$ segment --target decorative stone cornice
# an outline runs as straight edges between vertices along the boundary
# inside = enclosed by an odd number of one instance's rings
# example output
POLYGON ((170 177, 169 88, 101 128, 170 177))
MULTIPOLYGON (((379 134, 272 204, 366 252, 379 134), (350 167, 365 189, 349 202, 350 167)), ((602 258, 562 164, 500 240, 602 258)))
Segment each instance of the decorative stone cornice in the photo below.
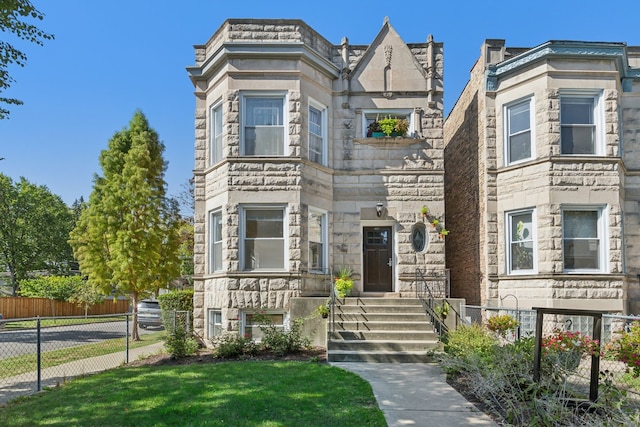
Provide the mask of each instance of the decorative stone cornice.
POLYGON ((584 59, 595 58, 608 58, 616 61, 624 92, 631 90, 631 84, 633 79, 640 79, 640 69, 629 67, 625 43, 580 42, 566 41, 549 41, 512 58, 497 64, 489 65, 485 71, 486 91, 497 91, 497 83, 499 78, 514 72, 543 58, 553 57, 564 58, 580 58, 584 59))

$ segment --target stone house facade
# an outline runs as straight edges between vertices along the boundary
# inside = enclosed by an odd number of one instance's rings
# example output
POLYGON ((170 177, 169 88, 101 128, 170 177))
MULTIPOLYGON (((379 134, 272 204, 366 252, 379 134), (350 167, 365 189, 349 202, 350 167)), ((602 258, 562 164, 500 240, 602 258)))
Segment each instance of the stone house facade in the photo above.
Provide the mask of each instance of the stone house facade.
POLYGON ((618 43, 551 41, 532 48, 510 48, 501 40, 486 40, 466 86, 445 122, 445 200, 447 226, 455 231, 447 240, 446 264, 450 268, 452 297, 466 297, 468 304, 513 305, 515 296, 520 308, 547 307, 593 309, 627 313, 640 313, 640 48, 618 43))
POLYGON ((296 299, 329 296, 334 271, 344 266, 353 270, 356 296, 415 296, 416 268, 442 278, 445 273, 444 204, 443 72, 443 45, 429 36, 424 43, 405 43, 386 19, 376 38, 368 45, 351 45, 347 39, 333 45, 301 20, 249 19, 228 19, 204 45, 195 45, 195 64, 187 69, 195 89, 195 230, 194 323, 196 331, 208 340, 228 329, 251 335, 256 334, 251 315, 262 310, 277 324, 287 325, 296 299), (371 123, 387 117, 406 120, 406 135, 377 138, 369 132, 371 123), (439 226, 428 226, 429 219, 440 219, 439 226), (425 205, 430 211, 425 220, 420 210, 425 205))

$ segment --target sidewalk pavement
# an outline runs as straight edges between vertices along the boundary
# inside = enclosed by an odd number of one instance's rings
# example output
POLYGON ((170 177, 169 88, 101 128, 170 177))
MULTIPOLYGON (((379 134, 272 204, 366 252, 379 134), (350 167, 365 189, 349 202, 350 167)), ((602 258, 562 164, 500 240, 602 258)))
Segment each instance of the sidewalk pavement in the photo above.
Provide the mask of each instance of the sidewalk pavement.
POLYGON ((498 426, 491 418, 479 410, 446 382, 445 374, 440 366, 434 363, 404 363, 400 364, 384 363, 332 362, 331 365, 355 373, 370 383, 379 406, 384 413, 388 427, 411 426, 427 427, 458 426, 498 426))
MULTIPOLYGON (((51 387, 62 384, 74 377, 85 375, 108 370, 118 367, 124 364, 125 360, 125 351, 83 359, 48 368, 42 370, 41 379, 42 388, 51 387)), ((21 396, 33 394, 37 392, 37 372, 30 372, 0 380, 0 405, 21 396)), ((136 361, 139 357, 155 354, 161 349, 164 344, 163 341, 149 345, 129 350, 129 362, 136 361)))

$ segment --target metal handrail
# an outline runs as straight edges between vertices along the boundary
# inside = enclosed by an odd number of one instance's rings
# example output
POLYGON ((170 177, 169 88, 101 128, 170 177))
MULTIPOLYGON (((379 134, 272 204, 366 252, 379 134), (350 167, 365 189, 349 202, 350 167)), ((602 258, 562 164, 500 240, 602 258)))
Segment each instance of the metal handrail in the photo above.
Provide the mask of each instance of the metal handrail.
MULTIPOLYGON (((416 268, 415 276, 416 288, 415 287, 416 296, 422 303, 431 321, 434 325, 437 333, 441 336, 449 332, 449 328, 445 323, 445 319, 435 311, 435 300, 436 298, 430 288, 423 272, 420 268, 416 268), (419 288, 420 284, 422 285, 420 291, 419 288)), ((455 329, 462 320, 460 314, 446 297, 446 292, 444 297, 437 299, 442 299, 443 303, 448 305, 455 315, 454 320, 455 329)))

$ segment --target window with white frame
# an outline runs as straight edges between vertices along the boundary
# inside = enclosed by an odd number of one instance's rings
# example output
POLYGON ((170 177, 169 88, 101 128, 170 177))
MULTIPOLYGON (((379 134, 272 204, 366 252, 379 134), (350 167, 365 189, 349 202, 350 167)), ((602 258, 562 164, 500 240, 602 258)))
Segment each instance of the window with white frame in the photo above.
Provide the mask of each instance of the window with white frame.
POLYGON ((507 213, 507 219, 506 223, 507 227, 508 245, 507 257, 508 267, 509 274, 529 274, 535 272, 535 236, 534 232, 535 228, 535 210, 531 209, 507 213))
POLYGON ((534 139, 532 129, 532 123, 534 123, 533 106, 533 98, 532 98, 505 106, 505 132, 506 164, 513 164, 533 157, 534 139))
POLYGON ((242 128, 243 154, 249 156, 283 156, 285 151, 285 117, 286 109, 284 108, 286 100, 284 94, 275 94, 271 95, 263 94, 257 95, 245 93, 242 97, 242 128))
POLYGON ((309 131, 308 140, 309 138, 308 156, 310 161, 320 164, 325 165, 327 164, 326 156, 327 150, 327 125, 326 108, 310 100, 309 111, 309 131))
POLYGON ((600 98, 598 95, 590 94, 561 94, 560 99, 561 148, 561 154, 566 155, 600 155, 604 150, 602 146, 604 137, 601 135, 602 129, 602 115, 600 106, 600 98))
POLYGON ((582 271, 605 271, 605 209, 601 207, 564 207, 562 211, 563 245, 563 252, 564 270, 569 272, 582 271))
POLYGON ((210 226, 209 253, 209 272, 211 273, 222 270, 222 215, 221 211, 215 211, 210 214, 209 228, 210 226))
POLYGON ((412 118, 412 110, 406 109, 391 109, 387 110, 364 110, 362 115, 363 119, 362 126, 364 137, 374 137, 371 128, 371 124, 387 117, 401 119, 406 119, 408 123, 408 128, 407 135, 413 135, 415 127, 412 118))
POLYGON ((309 209, 308 224, 309 248, 309 266, 310 270, 324 272, 327 266, 326 264, 327 254, 327 234, 326 223, 327 225, 326 213, 317 210, 309 209))
POLYGON ((222 140, 223 130, 223 126, 222 103, 220 102, 211 106, 210 121, 210 164, 214 164, 220 161, 223 156, 223 144, 222 140))
POLYGON ((285 330, 287 319, 286 313, 280 312, 272 312, 268 311, 259 313, 243 312, 242 315, 242 328, 241 332, 245 338, 252 339, 259 342, 262 338, 263 334, 260 327, 275 327, 276 329, 285 330))
POLYGON ((208 334, 208 338, 211 339, 216 337, 222 335, 222 313, 220 309, 210 309, 209 311, 208 334))
POLYGON ((280 205, 279 206, 243 207, 242 212, 242 251, 243 257, 242 262, 243 270, 285 270, 286 249, 285 242, 285 215, 286 209, 280 205))

